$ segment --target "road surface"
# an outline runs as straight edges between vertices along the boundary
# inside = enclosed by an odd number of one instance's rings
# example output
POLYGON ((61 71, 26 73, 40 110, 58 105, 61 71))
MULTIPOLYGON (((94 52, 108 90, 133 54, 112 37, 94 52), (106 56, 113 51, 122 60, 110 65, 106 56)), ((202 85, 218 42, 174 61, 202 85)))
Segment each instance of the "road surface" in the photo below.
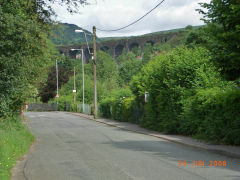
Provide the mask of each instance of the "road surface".
POLYGON ((26 160, 21 162, 17 167, 18 171, 14 174, 12 179, 23 180, 208 180, 240 180, 240 160, 223 156, 178 144, 173 143, 157 138, 145 135, 123 130, 63 112, 30 112, 25 114, 29 121, 29 128, 36 138, 37 142, 27 156, 26 160), (226 166, 221 166, 214 167, 214 160, 220 164, 226 162, 226 166), (200 162, 204 162, 204 167, 200 162), (209 165, 213 161, 212 166, 209 165), (200 164, 202 166, 195 166, 200 164))

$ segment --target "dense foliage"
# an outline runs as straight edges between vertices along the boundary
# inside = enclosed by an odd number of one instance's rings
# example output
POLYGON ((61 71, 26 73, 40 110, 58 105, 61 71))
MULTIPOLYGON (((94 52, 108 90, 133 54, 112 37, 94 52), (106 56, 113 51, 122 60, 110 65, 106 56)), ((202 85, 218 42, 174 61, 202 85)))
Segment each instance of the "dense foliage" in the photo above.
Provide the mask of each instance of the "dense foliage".
POLYGON ((0 93, 0 117, 11 115, 17 111, 28 97, 34 89, 29 89, 30 85, 35 83, 39 76, 40 72, 44 72, 44 69, 48 62, 51 52, 50 44, 48 42, 46 33, 47 33, 49 29, 45 22, 42 16, 47 15, 47 14, 43 12, 41 14, 41 9, 37 6, 35 1, 3 0, 0 5, 0 34, 1 32, 0 41, 1 42, 0 49, 0 93))
POLYGON ((113 91, 106 97, 106 98, 101 101, 99 109, 101 113, 101 115, 105 117, 110 118, 121 121, 124 121, 135 122, 136 119, 134 118, 133 114, 135 114, 136 106, 137 105, 135 101, 132 93, 130 89, 118 89, 113 91))
MULTIPOLYGON (((36 83, 41 80, 41 78, 45 76, 49 63, 55 54, 51 44, 48 38, 49 33, 51 29, 52 22, 51 17, 54 13, 48 3, 55 3, 58 1, 52 0, 45 1, 43 0, 1 0, 0 7, 0 34, 1 32, 0 41, 1 42, 0 49, 0 102, 0 117, 5 116, 12 116, 23 104, 33 91, 35 92, 36 83)), ((87 0, 70 1, 72 0, 62 0, 60 4, 66 4, 70 12, 75 12, 74 8, 81 4, 86 4, 87 0)))
POLYGON ((131 52, 125 54, 123 54, 120 56, 118 60, 120 60, 119 71, 119 75, 124 84, 128 85, 133 76, 135 75, 141 70, 142 66, 142 61, 138 59, 137 59, 135 54, 131 52))
MULTIPOLYGON (((116 89, 119 87, 118 76, 118 72, 117 65, 114 61, 112 57, 103 51, 99 51, 97 55, 97 87, 98 101, 100 101, 107 96, 108 93, 114 89, 116 89)), ((92 104, 94 95, 94 88, 93 69, 92 71, 93 65, 91 61, 89 64, 84 64, 84 78, 85 84, 84 82, 85 104, 92 104)), ((66 64, 62 67, 65 67, 65 71, 62 72, 62 74, 72 71, 75 65, 76 73, 76 80, 75 78, 77 94, 76 95, 76 102, 78 103, 83 101, 83 88, 82 64, 79 62, 81 61, 71 60, 68 59, 68 61, 75 61, 70 67, 70 69, 66 69, 66 64)), ((54 101, 65 101, 73 104, 74 95, 73 91, 74 85, 74 78, 72 75, 68 81, 62 82, 62 86, 59 92, 60 98, 58 99, 54 99, 54 101)), ((44 89, 48 89, 52 84, 47 83, 44 89)), ((56 78, 48 78, 52 80, 53 84, 56 84, 56 78)), ((56 92, 56 88, 52 91, 55 93, 56 92)))
MULTIPOLYGON (((40 84, 39 91, 39 95, 41 99, 41 101, 45 103, 56 96, 57 83, 56 70, 56 66, 54 66, 50 68, 46 82, 41 82, 40 84)), ((76 63, 76 60, 72 60, 69 58, 62 57, 62 58, 59 57, 57 62, 58 66, 58 85, 60 89, 62 85, 68 82, 69 78, 73 75, 73 68, 76 63)))
POLYGON ((204 20, 208 25, 207 31, 207 35, 211 41, 208 45, 208 47, 211 52, 212 56, 212 60, 216 66, 222 69, 222 72, 226 78, 230 80, 234 80, 240 77, 240 44, 239 46, 240 38, 240 0, 212 0, 209 4, 205 3, 201 4, 203 8, 207 9, 207 11, 199 10, 204 16, 204 20))
POLYGON ((233 83, 222 80, 220 74, 210 62, 209 52, 202 48, 197 48, 189 49, 182 47, 175 50, 165 55, 157 57, 151 61, 144 67, 139 75, 134 77, 131 88, 136 96, 139 103, 143 103, 143 98, 146 91, 150 94, 149 102, 145 105, 144 116, 144 120, 140 122, 145 127, 169 133, 176 133, 196 136, 214 141, 229 143, 239 144, 240 142, 238 135, 240 129, 239 116, 239 109, 227 107, 231 104, 231 107, 238 107, 240 95, 236 85, 233 83))

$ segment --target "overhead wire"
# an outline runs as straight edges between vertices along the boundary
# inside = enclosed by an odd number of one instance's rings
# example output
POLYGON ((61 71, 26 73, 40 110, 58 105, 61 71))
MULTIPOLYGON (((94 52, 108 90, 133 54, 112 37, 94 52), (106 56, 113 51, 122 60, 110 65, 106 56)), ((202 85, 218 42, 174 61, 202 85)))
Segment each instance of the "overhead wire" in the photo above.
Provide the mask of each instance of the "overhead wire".
MULTIPOLYGON (((97 44, 101 45, 100 46, 100 48, 102 48, 106 51, 110 50, 108 49, 103 45, 104 41, 97 37, 97 44)), ((89 54, 93 54, 90 52, 89 43, 87 39, 87 36, 86 35, 92 36, 92 34, 88 33, 87 33, 83 31, 85 35, 85 39, 87 44, 89 54)))
POLYGON ((132 25, 133 25, 141 20, 157 8, 166 0, 163 0, 160 2, 153 8, 138 19, 131 23, 127 25, 120 28, 110 30, 106 29, 96 28, 98 31, 109 32, 119 31, 124 29, 132 25))
POLYGON ((83 31, 85 36, 85 38, 87 45, 89 54, 92 54, 90 51, 89 45, 86 34, 88 34, 83 31))

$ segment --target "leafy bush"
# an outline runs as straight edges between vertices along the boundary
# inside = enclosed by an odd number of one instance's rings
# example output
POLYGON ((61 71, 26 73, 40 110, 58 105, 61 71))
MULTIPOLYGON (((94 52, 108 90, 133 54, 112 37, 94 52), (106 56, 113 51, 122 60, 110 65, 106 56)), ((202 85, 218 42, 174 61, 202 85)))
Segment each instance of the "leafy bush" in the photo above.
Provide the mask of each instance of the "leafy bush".
POLYGON ((138 113, 138 111, 135 111, 137 107, 137 105, 135 99, 130 90, 131 89, 118 89, 116 90, 111 92, 109 96, 101 101, 99 108, 100 108, 100 112, 102 116, 107 118, 111 118, 115 120, 122 121, 136 122, 136 117, 134 114, 135 112, 138 113))
POLYGON ((105 98, 107 99, 103 99, 100 103, 99 107, 100 115, 106 118, 112 118, 112 108, 111 110, 112 103, 114 100, 114 98, 105 98))
POLYGON ((206 139, 215 142, 219 142, 238 145, 240 144, 240 139, 239 135, 240 131, 240 109, 239 111, 240 103, 240 94, 239 90, 228 88, 229 89, 215 88, 210 88, 208 89, 200 90, 193 96, 187 99, 183 109, 185 109, 181 115, 181 125, 179 131, 180 133, 188 135, 194 135, 199 138, 206 139))
POLYGON ((111 91, 108 96, 108 97, 112 97, 116 99, 124 98, 128 97, 132 97, 133 95, 130 89, 126 89, 120 88, 121 89, 116 89, 111 91))
POLYGON ((102 51, 98 51, 97 56, 97 77, 101 79, 107 80, 116 78, 117 74, 118 74, 117 65, 114 61, 112 57, 108 54, 102 51))
POLYGON ((132 78, 132 76, 136 75, 141 69, 142 67, 142 61, 137 59, 135 59, 133 60, 127 61, 122 63, 120 66, 119 71, 119 75, 126 84, 128 84, 132 78))
POLYGON ((131 88, 136 97, 138 104, 144 104, 144 93, 149 91, 149 102, 144 105, 144 115, 143 119, 140 123, 145 127, 169 133, 192 135, 200 138, 204 138, 212 141, 235 144, 239 144, 239 139, 236 134, 239 133, 239 91, 236 84, 222 80, 220 73, 209 60, 210 60, 209 52, 203 48, 198 48, 188 49, 184 47, 178 47, 173 51, 164 55, 159 56, 149 62, 138 75, 134 77, 131 83, 131 88))
POLYGON ((124 49, 121 55, 118 57, 116 59, 117 64, 120 65, 125 62, 130 61, 132 61, 136 59, 136 55, 132 52, 131 51, 127 53, 125 51, 127 50, 124 49))
POLYGON ((140 117, 139 112, 138 106, 136 102, 134 97, 130 97, 128 98, 123 98, 119 99, 109 98, 103 100, 100 104, 100 111, 102 116, 107 118, 111 118, 115 120, 121 121, 125 121, 129 122, 138 123, 139 117, 140 117))
MULTIPOLYGON (((93 102, 94 94, 94 82, 92 77, 88 75, 85 75, 85 79, 84 90, 84 95, 85 103, 90 104, 94 103, 93 102)), ((73 102, 74 98, 73 97, 74 96, 73 91, 74 79, 72 76, 67 83, 61 87, 60 91, 59 92, 60 97, 64 96, 72 97, 68 100, 71 102, 73 102)), ((78 102, 82 102, 83 98, 82 78, 82 74, 78 74, 77 76, 76 74, 76 91, 77 89, 76 97, 76 101, 78 102)), ((108 87, 108 83, 97 81, 97 85, 98 101, 99 101, 104 98, 107 94, 108 89, 106 88, 108 87)))

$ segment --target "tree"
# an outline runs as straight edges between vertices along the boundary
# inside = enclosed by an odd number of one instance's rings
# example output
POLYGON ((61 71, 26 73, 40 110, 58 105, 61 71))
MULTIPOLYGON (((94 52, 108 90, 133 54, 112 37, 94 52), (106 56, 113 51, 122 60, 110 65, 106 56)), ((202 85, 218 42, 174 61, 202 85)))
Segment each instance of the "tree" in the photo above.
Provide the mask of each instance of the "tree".
MULTIPOLYGON (((53 47, 48 39, 48 35, 51 29, 51 25, 53 24, 51 17, 54 13, 50 6, 43 0, 1 0, 0 7, 0 86, 0 117, 7 116, 13 116, 26 100, 31 93, 28 88, 37 83, 45 73, 51 63, 51 59, 56 59, 55 53, 53 47)), ((70 12, 77 12, 73 9, 81 4, 86 4, 88 0, 63 0, 59 1, 55 0, 47 0, 52 3, 60 2, 58 4, 65 3, 70 12)))
POLYGON ((102 51, 98 51, 97 56, 97 76, 98 80, 99 80, 103 83, 104 83, 108 91, 109 90, 119 87, 117 86, 119 85, 118 78, 118 72, 117 65, 114 61, 112 57, 108 54, 102 51))
POLYGON ((125 49, 124 49, 122 53, 119 57, 117 57, 116 61, 118 65, 120 65, 125 62, 127 61, 136 59, 136 55, 132 52, 130 51, 127 53, 125 49))
MULTIPOLYGON (((48 75, 48 79, 47 79, 46 83, 41 83, 39 95, 41 97, 41 101, 45 103, 46 103, 51 99, 55 97, 56 93, 57 86, 56 83, 57 82, 56 77, 56 67, 52 67, 48 75)), ((61 65, 60 64, 58 68, 59 74, 59 88, 63 85, 68 82, 69 78, 73 73, 72 74, 72 69, 69 69, 61 65)))
POLYGON ((25 102, 27 95, 26 95, 28 84, 34 84, 39 78, 40 72, 44 72, 44 70, 49 61, 51 52, 51 47, 47 37, 47 33, 49 29, 48 25, 45 22, 42 17, 43 14, 37 12, 36 1, 6 0, 2 0, 0 8, 0 43, 1 41, 0 50, 0 117, 12 115, 25 102))
POLYGON ((144 49, 143 56, 143 62, 144 64, 148 62, 151 58, 151 56, 153 49, 151 44, 149 43, 147 43, 144 49))
POLYGON ((200 46, 207 47, 209 42, 209 39, 206 31, 206 27, 201 27, 197 29, 193 29, 188 32, 187 35, 186 39, 185 44, 187 47, 194 48, 196 46, 200 46))
POLYGON ((197 10, 204 15, 203 21, 208 24, 208 35, 211 40, 208 47, 212 54, 212 60, 218 68, 221 68, 223 74, 226 78, 230 80, 234 80, 240 77, 240 44, 239 46, 240 38, 240 0, 213 0, 209 3, 202 3, 200 7, 205 8, 209 11, 205 12, 204 10, 197 10))
POLYGON ((119 69, 119 74, 123 81, 127 84, 129 84, 130 81, 134 75, 135 75, 141 70, 142 66, 142 62, 140 60, 136 59, 128 61, 127 61, 121 64, 121 65, 119 69))
POLYGON ((137 46, 133 47, 134 48, 130 51, 133 52, 136 56, 140 56, 141 54, 141 48, 137 46))
POLYGON ((103 79, 110 79, 117 76, 117 64, 114 62, 112 57, 108 54, 102 51, 98 51, 97 56, 97 74, 98 78, 103 79))

